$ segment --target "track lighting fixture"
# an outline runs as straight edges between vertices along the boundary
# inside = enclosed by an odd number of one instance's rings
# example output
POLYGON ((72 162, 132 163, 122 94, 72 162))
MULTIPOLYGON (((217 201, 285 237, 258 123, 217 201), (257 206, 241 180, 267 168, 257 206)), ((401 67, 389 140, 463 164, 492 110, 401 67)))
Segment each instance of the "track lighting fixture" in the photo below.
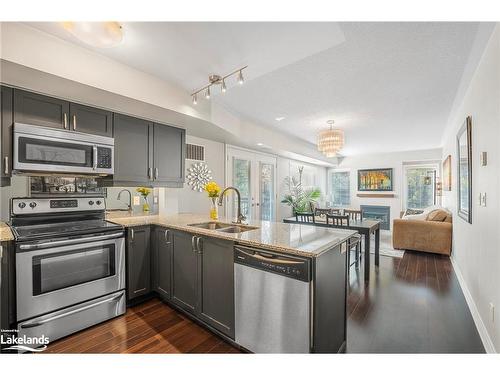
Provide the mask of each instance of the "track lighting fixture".
POLYGON ((238 69, 224 76, 216 75, 218 74, 213 74, 209 76, 209 83, 206 85, 191 93, 193 100, 193 104, 197 104, 197 96, 200 92, 205 91, 205 98, 210 100, 211 93, 210 88, 214 85, 221 85, 221 92, 224 93, 227 91, 227 87, 226 82, 227 78, 237 74, 237 81, 240 85, 244 83, 243 70, 247 68, 247 66, 238 69))

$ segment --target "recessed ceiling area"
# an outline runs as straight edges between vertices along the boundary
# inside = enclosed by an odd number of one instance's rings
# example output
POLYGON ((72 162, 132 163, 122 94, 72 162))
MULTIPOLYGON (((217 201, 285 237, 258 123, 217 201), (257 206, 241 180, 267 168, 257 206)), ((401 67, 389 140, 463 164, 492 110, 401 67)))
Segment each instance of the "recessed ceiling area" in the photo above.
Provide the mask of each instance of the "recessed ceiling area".
POLYGON ((249 66, 245 73, 245 85, 240 87, 229 82, 226 94, 213 93, 211 100, 234 114, 315 144, 318 132, 327 127, 326 121, 332 119, 345 133, 345 146, 341 153, 346 156, 382 152, 400 151, 438 147, 479 29, 479 23, 428 22, 404 23, 152 23, 123 23, 124 39, 121 45, 106 49, 96 49, 83 45, 56 23, 27 23, 31 26, 87 48, 186 89, 186 95, 205 84, 210 73, 226 74, 243 65, 249 66))

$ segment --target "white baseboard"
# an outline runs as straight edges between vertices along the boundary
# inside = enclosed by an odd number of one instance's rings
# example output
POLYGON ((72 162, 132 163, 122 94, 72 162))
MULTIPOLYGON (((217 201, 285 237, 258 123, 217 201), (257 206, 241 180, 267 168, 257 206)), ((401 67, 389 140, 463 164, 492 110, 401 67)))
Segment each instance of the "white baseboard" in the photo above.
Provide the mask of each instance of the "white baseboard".
POLYGON ((496 352, 495 348, 484 323, 480 315, 476 305, 469 290, 467 286, 464 278, 458 265, 455 261, 453 257, 450 257, 455 273, 457 276, 459 283, 476 326, 484 347, 488 354, 495 354, 496 352))

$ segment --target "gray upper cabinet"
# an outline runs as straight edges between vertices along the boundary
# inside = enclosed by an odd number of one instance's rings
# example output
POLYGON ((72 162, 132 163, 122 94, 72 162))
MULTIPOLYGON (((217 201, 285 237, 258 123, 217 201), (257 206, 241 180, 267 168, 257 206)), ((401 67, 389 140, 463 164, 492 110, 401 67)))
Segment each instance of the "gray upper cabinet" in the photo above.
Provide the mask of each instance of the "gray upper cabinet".
POLYGON ((10 185, 10 181, 12 165, 12 136, 13 114, 13 91, 11 87, 1 86, 0 101, 0 114, 1 126, 0 130, 1 140, 1 159, 0 186, 6 186, 10 185))
POLYGON ((199 242, 199 252, 200 256, 199 260, 198 279, 198 308, 197 315, 208 324, 230 337, 234 339, 234 328, 235 324, 234 311, 234 257, 233 242, 211 238, 202 238, 199 242))
POLYGON ((176 231, 172 231, 173 250, 172 259, 172 301, 185 310, 194 314, 196 309, 197 295, 197 254, 193 246, 193 236, 188 233, 176 231))
POLYGON ((115 143, 114 156, 115 158, 113 182, 123 183, 123 185, 132 185, 136 184, 151 185, 152 167, 152 150, 149 146, 152 136, 152 123, 145 120, 119 114, 114 114, 114 135, 115 143))
POLYGON ((113 113, 102 109, 96 108, 74 103, 70 103, 70 128, 76 131, 98 135, 111 137, 113 134, 113 113))
POLYGON ((20 123, 65 129, 69 129, 69 109, 70 103, 67 101, 38 94, 16 89, 14 93, 14 121, 20 123))
POLYGON ((151 292, 151 257, 150 234, 150 226, 132 227, 128 229, 127 238, 127 296, 129 300, 142 296, 151 292))
POLYGON ((164 299, 170 300, 171 296, 172 261, 172 232, 168 229, 160 227, 155 227, 153 231, 152 268, 152 275, 153 289, 164 299))
POLYGON ((163 183, 180 184, 181 186, 184 181, 185 166, 185 130, 165 125, 158 124, 154 124, 154 181, 158 183, 163 183))

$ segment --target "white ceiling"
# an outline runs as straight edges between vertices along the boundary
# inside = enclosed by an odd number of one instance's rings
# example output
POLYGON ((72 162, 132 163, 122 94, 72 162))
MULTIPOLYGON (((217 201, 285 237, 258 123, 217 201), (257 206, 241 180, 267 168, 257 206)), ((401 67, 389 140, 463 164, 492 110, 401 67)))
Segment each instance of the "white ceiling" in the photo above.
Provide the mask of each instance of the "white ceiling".
MULTIPOLYGON (((174 83, 189 92, 205 84, 210 73, 225 74, 243 65, 250 65, 246 74, 246 84, 240 87, 230 84, 226 94, 214 95, 213 100, 232 112, 315 144, 318 131, 326 127, 326 120, 332 119, 346 132, 346 145, 342 153, 348 155, 439 147, 442 133, 444 129, 478 30, 478 23, 446 23, 124 23, 124 42, 115 48, 94 50, 116 60, 174 83), (274 118, 284 116, 284 121, 277 122, 274 118)), ((80 43, 55 23, 28 23, 32 26, 72 42, 80 43)))

